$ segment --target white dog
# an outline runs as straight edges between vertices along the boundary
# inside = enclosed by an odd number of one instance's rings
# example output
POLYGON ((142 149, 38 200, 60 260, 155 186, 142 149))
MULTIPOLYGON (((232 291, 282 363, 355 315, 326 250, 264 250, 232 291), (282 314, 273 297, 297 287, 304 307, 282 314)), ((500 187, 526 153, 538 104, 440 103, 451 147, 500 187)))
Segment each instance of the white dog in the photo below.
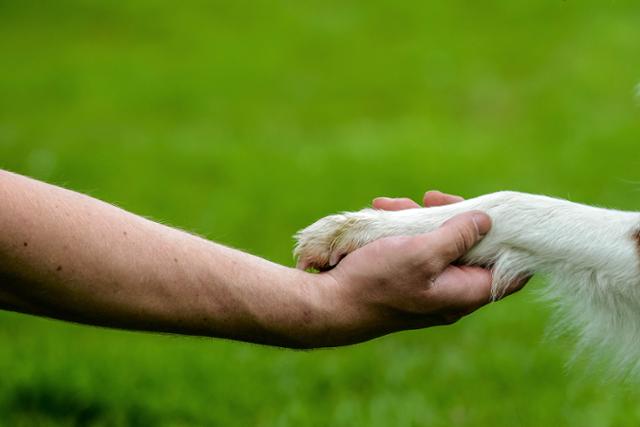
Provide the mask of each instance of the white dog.
POLYGON ((394 235, 412 235, 431 231, 456 214, 471 210, 480 210, 489 214, 494 222, 491 231, 460 262, 491 267, 493 271, 493 296, 498 299, 511 281, 526 274, 540 273, 549 277, 548 294, 556 302, 567 325, 578 329, 580 347, 591 346, 597 349, 611 349, 618 366, 639 370, 640 342, 640 213, 616 211, 588 206, 548 197, 514 192, 499 192, 445 206, 392 211, 368 209, 325 217, 297 233, 295 253, 300 266, 326 269, 336 265, 343 256, 376 239, 394 235))

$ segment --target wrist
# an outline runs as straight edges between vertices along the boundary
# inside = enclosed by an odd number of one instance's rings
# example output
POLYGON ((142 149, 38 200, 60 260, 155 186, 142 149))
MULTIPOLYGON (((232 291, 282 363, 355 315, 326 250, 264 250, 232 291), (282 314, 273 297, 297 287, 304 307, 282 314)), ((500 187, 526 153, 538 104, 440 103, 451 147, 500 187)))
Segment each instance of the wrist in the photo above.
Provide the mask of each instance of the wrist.
POLYGON ((354 283, 350 283, 344 275, 339 275, 332 271, 318 274, 306 274, 311 277, 305 283, 310 285, 307 295, 309 296, 314 320, 308 329, 309 347, 333 347, 359 343, 387 333, 379 328, 379 321, 376 317, 376 309, 367 303, 364 295, 354 294, 354 283))
POLYGON ((361 341, 353 339, 353 331, 359 327, 355 321, 357 317, 353 315, 353 307, 344 296, 344 283, 340 283, 331 275, 327 273, 315 274, 294 270, 292 284, 296 290, 298 302, 288 327, 288 347, 306 349, 346 345, 361 341))
POLYGON ((294 326, 295 333, 292 338, 300 348, 308 348, 331 347, 346 344, 343 335, 342 319, 345 314, 345 308, 340 293, 340 284, 326 273, 316 274, 304 272, 296 270, 297 278, 293 284, 299 289, 301 301, 299 314, 294 317, 298 318, 294 326))

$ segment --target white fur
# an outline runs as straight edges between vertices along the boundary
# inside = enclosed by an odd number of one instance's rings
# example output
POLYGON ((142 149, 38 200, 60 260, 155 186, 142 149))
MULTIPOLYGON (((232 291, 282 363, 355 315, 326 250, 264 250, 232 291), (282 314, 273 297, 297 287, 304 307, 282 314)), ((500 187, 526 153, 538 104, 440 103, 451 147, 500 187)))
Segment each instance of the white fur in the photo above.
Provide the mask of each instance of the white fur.
POLYGON ((456 214, 471 210, 483 210, 491 216, 493 223, 492 231, 460 261, 470 264, 490 266, 494 272, 493 295, 499 298, 512 280, 525 274, 541 273, 549 278, 547 294, 560 310, 563 325, 578 329, 580 348, 611 349, 618 366, 640 371, 640 247, 634 237, 640 228, 640 214, 597 208, 548 197, 514 192, 500 192, 441 207, 411 209, 400 211, 365 210, 329 216, 318 221, 298 233, 295 254, 301 266, 323 269, 333 266, 346 254, 376 239, 394 235, 412 235, 431 231, 456 214))

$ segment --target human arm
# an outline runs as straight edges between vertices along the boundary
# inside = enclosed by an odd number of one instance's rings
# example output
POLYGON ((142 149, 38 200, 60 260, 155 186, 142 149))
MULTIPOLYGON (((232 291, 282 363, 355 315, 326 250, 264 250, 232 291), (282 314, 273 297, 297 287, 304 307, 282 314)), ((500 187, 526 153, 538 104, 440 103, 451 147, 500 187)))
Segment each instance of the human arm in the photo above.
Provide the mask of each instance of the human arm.
POLYGON ((451 270, 448 264, 471 247, 491 225, 487 216, 477 224, 469 213, 453 219, 437 232, 411 238, 382 239, 353 253, 330 273, 312 274, 279 265, 148 220, 87 196, 0 170, 0 308, 83 323, 120 328, 228 338, 275 345, 303 348, 350 344, 398 330, 451 322, 489 301, 490 274, 485 270, 462 267, 451 270), (419 267, 424 264, 430 265, 428 271, 419 267))

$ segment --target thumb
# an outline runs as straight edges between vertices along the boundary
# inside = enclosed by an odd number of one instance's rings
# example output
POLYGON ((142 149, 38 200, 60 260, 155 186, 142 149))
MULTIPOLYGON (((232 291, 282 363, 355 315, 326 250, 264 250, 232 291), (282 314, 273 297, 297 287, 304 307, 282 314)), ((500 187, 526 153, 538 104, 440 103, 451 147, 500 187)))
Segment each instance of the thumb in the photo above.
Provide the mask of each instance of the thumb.
POLYGON ((467 253, 482 237, 488 233, 491 227, 491 219, 486 213, 479 211, 471 211, 453 217, 445 222, 437 229, 430 233, 424 235, 425 241, 425 245, 432 261, 431 265, 439 272, 458 259, 467 253))

